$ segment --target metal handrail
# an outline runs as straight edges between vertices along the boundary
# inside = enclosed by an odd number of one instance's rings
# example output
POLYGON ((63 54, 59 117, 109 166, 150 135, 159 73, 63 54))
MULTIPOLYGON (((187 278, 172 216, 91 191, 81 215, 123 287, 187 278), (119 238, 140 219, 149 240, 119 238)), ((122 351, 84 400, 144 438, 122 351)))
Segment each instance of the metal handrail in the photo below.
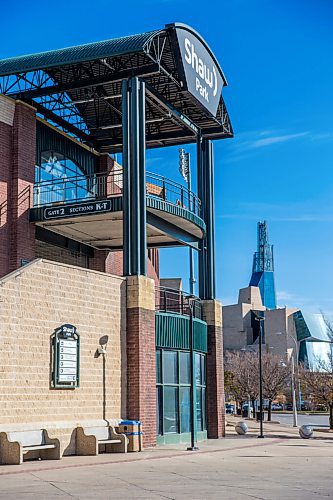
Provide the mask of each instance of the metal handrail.
MULTIPOLYGON (((36 183, 33 188, 34 206, 37 207, 56 204, 71 203, 80 201, 107 198, 122 195, 123 189, 123 175, 122 171, 115 171, 110 173, 99 173, 88 175, 83 175, 49 180, 36 183)), ((152 198, 159 199, 188 210, 195 214, 200 216, 201 206, 201 202, 197 195, 181 184, 158 174, 146 172, 146 196, 152 198)))
POLYGON ((159 174, 148 172, 146 172, 147 195, 161 198, 166 201, 186 209, 200 216, 201 206, 201 202, 198 196, 194 192, 189 190, 186 186, 165 177, 159 174), (151 184, 153 187, 152 192, 148 192, 151 184))
POLYGON ((188 293, 181 290, 161 286, 156 289, 156 300, 155 307, 156 311, 163 312, 167 312, 174 313, 187 316, 190 316, 190 307, 192 307, 193 315, 194 318, 203 319, 202 303, 199 297, 192 296, 188 293))

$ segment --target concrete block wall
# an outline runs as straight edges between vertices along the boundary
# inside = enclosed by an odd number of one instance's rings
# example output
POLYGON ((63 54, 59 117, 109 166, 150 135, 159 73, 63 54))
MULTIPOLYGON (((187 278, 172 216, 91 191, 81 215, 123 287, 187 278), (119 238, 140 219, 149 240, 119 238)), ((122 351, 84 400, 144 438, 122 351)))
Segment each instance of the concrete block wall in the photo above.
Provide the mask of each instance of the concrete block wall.
POLYGON ((126 416, 126 402, 121 389, 122 383, 126 378, 126 345, 126 281, 122 278, 63 264, 46 261, 41 258, 0 280, 0 431, 4 430, 43 427, 51 429, 53 437, 61 437, 65 453, 74 453, 75 443, 71 432, 75 426, 102 420, 105 406, 105 417, 108 421, 115 422, 126 416), (51 336, 55 329, 65 323, 70 323, 77 327, 81 342, 80 387, 73 390, 50 388, 51 336), (105 357, 105 379, 103 375, 103 356, 95 357, 100 338, 108 335, 107 353, 105 357))

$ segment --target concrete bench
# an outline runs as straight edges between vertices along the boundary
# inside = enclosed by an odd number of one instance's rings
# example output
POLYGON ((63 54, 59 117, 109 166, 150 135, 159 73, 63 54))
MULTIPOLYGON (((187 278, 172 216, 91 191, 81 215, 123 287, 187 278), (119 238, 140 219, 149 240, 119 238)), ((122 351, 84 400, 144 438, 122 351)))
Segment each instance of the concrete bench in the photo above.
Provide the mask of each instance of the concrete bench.
POLYGON ((22 464, 24 455, 31 452, 37 452, 37 458, 44 459, 57 460, 61 458, 60 443, 58 439, 53 439, 49 438, 47 431, 43 429, 37 430, 28 430, 24 431, 2 432, 0 434, 0 464, 17 465, 22 464))
POLYGON ((98 455, 101 448, 103 445, 105 453, 126 453, 127 451, 128 439, 126 435, 117 433, 112 426, 102 426, 98 427, 89 427, 85 428, 81 427, 77 427, 76 434, 76 455, 98 455))
POLYGON ((165 197, 165 188, 155 184, 146 182, 146 194, 159 197, 160 198, 164 199, 165 197))

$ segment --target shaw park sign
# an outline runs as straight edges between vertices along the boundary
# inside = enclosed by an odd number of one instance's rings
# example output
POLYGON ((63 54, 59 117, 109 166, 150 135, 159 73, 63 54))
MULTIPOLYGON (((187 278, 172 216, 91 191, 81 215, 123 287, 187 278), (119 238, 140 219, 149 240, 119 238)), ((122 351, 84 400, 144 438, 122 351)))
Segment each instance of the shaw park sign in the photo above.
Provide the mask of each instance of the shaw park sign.
POLYGON ((177 43, 180 53, 179 67, 178 70, 183 81, 184 89, 202 105, 207 110, 214 116, 216 116, 217 110, 221 95, 223 85, 226 81, 221 69, 210 49, 199 36, 194 31, 190 31, 181 25, 174 24, 177 43))

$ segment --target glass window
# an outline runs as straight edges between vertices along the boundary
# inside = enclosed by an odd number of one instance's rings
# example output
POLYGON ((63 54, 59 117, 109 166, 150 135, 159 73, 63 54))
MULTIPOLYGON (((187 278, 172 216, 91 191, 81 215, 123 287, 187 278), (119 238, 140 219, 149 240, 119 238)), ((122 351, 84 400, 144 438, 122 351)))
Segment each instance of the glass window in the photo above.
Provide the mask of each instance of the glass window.
POLYGON ((201 355, 201 371, 202 385, 206 385, 206 357, 203 355, 201 355))
POLYGON ((94 180, 85 176, 82 170, 73 161, 59 153, 51 151, 44 151, 41 156, 41 164, 36 166, 35 175, 35 183, 40 184, 35 191, 35 197, 34 204, 40 204, 51 203, 90 198, 95 195, 96 188, 94 180))
POLYGON ((178 372, 177 351, 163 351, 163 384, 178 384, 178 372))
POLYGON ((178 387, 166 386, 164 388, 164 433, 178 433, 178 387))
POLYGON ((158 386, 156 389, 157 410, 156 415, 156 427, 157 435, 161 435, 163 432, 163 411, 162 390, 162 386, 158 386))
POLYGON ((202 399, 202 388, 197 388, 196 391, 196 404, 197 424, 197 428, 198 432, 202 431, 203 430, 202 419, 203 414, 202 399))
POLYGON ((190 387, 180 387, 180 409, 181 429, 181 433, 185 433, 190 432, 190 387))
POLYGON ((207 429, 206 422, 206 389, 204 386, 202 389, 202 414, 203 430, 205 430, 207 429))
POLYGON ((161 383, 162 382, 161 371, 161 350, 157 350, 156 353, 156 379, 157 383, 161 383))
POLYGON ((180 352, 180 360, 179 358, 180 366, 180 384, 190 384, 190 353, 188 352, 180 352))
POLYGON ((201 385, 202 384, 201 369, 201 356, 199 353, 195 353, 195 373, 196 383, 197 385, 201 385))

